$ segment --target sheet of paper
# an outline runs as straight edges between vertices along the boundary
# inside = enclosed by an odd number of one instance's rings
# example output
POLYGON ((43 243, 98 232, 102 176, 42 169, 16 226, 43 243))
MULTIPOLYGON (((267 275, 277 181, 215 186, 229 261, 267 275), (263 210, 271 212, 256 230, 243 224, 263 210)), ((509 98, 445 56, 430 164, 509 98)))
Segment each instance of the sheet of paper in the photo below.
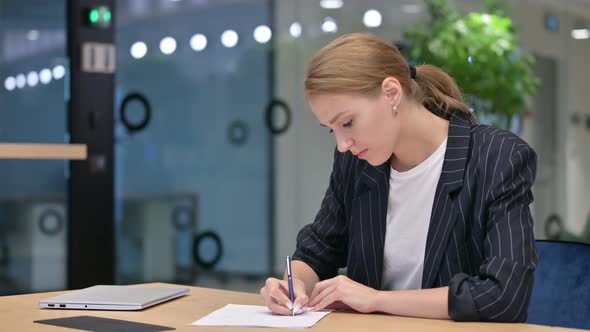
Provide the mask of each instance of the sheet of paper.
POLYGON ((307 312, 294 316, 275 315, 265 306, 242 305, 229 304, 224 307, 215 311, 204 317, 192 323, 191 325, 202 326, 217 326, 250 327, 298 328, 306 328, 311 327, 324 317, 329 314, 331 310, 320 311, 316 312, 307 312))

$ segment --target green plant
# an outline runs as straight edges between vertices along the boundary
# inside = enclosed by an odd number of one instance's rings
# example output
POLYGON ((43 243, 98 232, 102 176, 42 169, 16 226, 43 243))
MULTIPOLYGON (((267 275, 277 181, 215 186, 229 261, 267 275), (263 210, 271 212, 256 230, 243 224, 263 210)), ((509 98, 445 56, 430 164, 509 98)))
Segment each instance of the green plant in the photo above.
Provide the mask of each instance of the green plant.
POLYGON ((463 16, 449 0, 426 0, 430 18, 404 31, 406 39, 410 41, 412 46, 409 56, 411 62, 427 63, 439 66, 453 77, 462 89, 467 101, 472 104, 477 113, 494 114, 496 118, 503 119, 503 127, 510 127, 513 116, 523 111, 528 98, 536 92, 540 83, 534 72, 534 59, 531 55, 525 54, 519 46, 515 35, 511 19, 505 15, 501 4, 496 0, 484 0, 487 13, 471 13, 463 16))

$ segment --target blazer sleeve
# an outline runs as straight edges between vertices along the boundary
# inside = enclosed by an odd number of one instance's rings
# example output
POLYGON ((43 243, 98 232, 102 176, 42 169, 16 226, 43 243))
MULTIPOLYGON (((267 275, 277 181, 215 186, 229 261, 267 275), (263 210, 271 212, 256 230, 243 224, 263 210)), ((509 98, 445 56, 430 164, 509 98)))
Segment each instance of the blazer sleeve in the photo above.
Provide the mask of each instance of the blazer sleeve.
POLYGON ((293 259, 302 261, 309 265, 316 273, 321 280, 327 279, 336 276, 339 268, 346 266, 347 254, 347 232, 344 208, 342 198, 342 190, 346 190, 343 186, 342 177, 342 163, 341 158, 346 157, 335 149, 333 167, 328 186, 319 211, 316 216, 314 222, 303 227, 298 234, 297 239, 296 251, 293 255, 293 259))
POLYGON ((485 238, 483 243, 485 256, 477 276, 472 276, 462 273, 453 276, 449 285, 449 316, 458 321, 524 322, 527 318, 528 307, 533 285, 533 275, 537 262, 532 215, 528 205, 534 200, 531 189, 536 175, 536 155, 533 149, 521 140, 520 144, 516 144, 505 154, 510 157, 502 160, 495 166, 485 166, 494 168, 492 182, 486 198, 488 206, 485 238))

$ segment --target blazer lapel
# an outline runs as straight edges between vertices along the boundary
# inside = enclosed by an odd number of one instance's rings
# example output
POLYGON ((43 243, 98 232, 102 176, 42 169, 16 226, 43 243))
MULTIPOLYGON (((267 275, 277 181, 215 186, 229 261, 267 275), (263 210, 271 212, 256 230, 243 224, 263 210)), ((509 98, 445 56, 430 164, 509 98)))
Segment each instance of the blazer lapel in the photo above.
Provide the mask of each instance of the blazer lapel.
POLYGON ((368 286, 376 289, 380 289, 382 268, 387 208, 389 185, 389 160, 385 163, 376 167, 367 163, 360 175, 359 184, 357 188, 357 195, 353 203, 351 229, 354 246, 358 248, 355 253, 354 268, 350 271, 352 279, 362 282, 368 286))
POLYGON ((461 112, 454 112, 449 123, 449 131, 446 150, 441 175, 436 190, 427 238, 422 283, 422 288, 432 288, 440 267, 442 259, 446 250, 446 246, 455 223, 457 219, 453 207, 453 199, 451 194, 458 190, 462 187, 469 149, 470 139, 471 125, 468 119, 468 114, 461 114, 461 112))

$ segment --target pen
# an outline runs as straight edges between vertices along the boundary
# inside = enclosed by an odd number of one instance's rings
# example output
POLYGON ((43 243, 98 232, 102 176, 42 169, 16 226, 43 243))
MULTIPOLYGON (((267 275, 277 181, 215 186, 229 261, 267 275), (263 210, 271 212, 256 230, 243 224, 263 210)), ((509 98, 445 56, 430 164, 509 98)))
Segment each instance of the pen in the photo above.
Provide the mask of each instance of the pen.
MULTIPOLYGON (((291 265, 291 260, 290 256, 287 256, 286 259, 287 271, 288 281, 289 295, 292 306, 294 303, 294 296, 293 283, 291 265)), ((292 308, 292 316, 294 316, 295 315, 294 308, 292 308)))

